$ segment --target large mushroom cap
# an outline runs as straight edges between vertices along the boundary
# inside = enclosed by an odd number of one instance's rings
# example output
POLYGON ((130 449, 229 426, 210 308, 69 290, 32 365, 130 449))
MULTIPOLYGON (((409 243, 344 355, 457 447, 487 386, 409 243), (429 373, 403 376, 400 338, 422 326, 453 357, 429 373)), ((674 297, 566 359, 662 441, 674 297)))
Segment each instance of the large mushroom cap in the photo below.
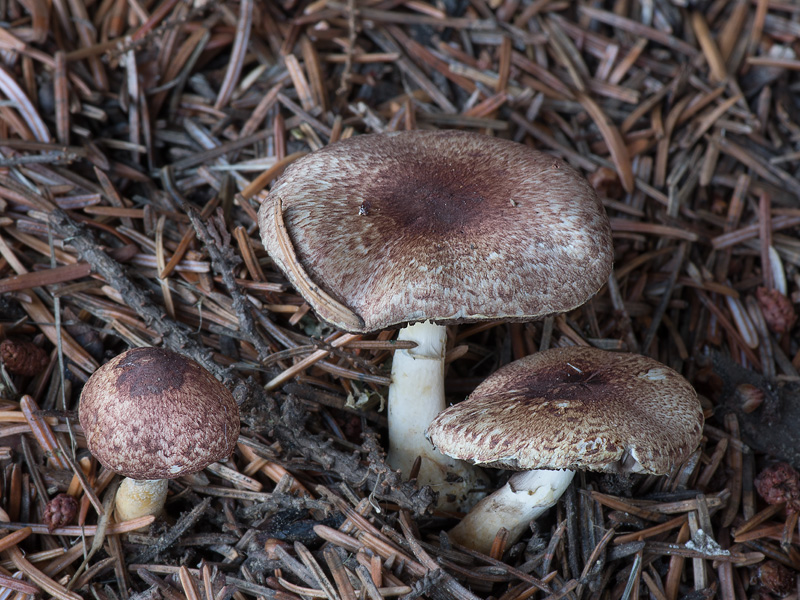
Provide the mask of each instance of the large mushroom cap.
POLYGON ((203 367, 185 356, 159 348, 134 348, 123 353, 97 369, 84 386, 80 397, 79 418, 91 453, 107 468, 132 479, 168 479, 199 471, 232 452, 239 432, 239 410, 231 393, 203 367))
POLYGON ((479 385, 467 400, 445 410, 436 417, 428 429, 428 437, 441 453, 477 464, 520 470, 539 469, 588 469, 600 471, 628 471, 664 474, 683 461, 697 446, 702 435, 703 415, 695 390, 679 373, 648 357, 625 353, 614 353, 586 347, 570 347, 550 350, 531 355, 501 368, 479 385))
POLYGON ((459 131, 411 131, 385 134, 362 135, 321 148, 292 164, 272 189, 258 213, 262 240, 270 255, 321 318, 345 330, 367 332, 398 324, 430 319, 439 322, 467 322, 487 319, 526 320, 575 308, 583 303, 606 282, 612 263, 611 233, 607 216, 593 189, 578 173, 561 160, 507 140, 459 131), (300 286, 291 255, 279 233, 281 216, 299 265, 314 285, 300 286), (316 296, 317 287, 358 316, 348 321, 316 296))

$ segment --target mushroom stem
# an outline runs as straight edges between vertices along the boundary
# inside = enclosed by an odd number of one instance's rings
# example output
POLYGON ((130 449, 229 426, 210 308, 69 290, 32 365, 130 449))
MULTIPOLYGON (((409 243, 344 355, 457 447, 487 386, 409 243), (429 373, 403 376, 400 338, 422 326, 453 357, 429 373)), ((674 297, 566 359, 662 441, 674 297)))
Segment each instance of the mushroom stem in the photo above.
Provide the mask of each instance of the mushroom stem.
POLYGON ((164 508, 168 489, 168 480, 164 479, 154 480, 137 480, 126 477, 121 484, 117 492, 115 500, 116 506, 116 517, 118 522, 126 521, 145 516, 160 514, 164 508))
POLYGON ((446 328, 428 321, 408 326, 400 331, 397 339, 417 342, 416 348, 396 351, 393 359, 388 399, 389 447, 387 462, 394 468, 406 474, 410 472, 418 455, 422 460, 417 480, 419 485, 431 485, 439 495, 439 507, 448 510, 469 508, 477 499, 468 490, 485 487, 487 482, 479 469, 465 462, 444 455, 432 448, 425 436, 425 430, 436 415, 446 408, 444 390, 444 362, 446 338, 446 328))
POLYGON ((529 523, 536 519, 555 504, 573 479, 574 470, 532 470, 517 473, 501 488, 477 503, 473 508, 449 533, 451 540, 486 554, 491 550, 492 544, 498 530, 503 527, 509 531, 508 541, 513 544, 521 537, 529 523))

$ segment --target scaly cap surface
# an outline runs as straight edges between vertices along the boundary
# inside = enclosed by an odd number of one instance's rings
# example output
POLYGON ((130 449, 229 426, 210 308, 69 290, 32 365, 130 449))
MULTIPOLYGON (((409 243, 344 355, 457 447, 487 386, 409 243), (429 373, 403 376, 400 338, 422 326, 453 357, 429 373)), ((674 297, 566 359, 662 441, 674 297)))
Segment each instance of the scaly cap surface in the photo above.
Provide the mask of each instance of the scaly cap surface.
POLYGON ((577 308, 605 283, 612 265, 611 230, 603 207, 589 183, 565 162, 512 141, 467 132, 451 131, 409 131, 385 134, 362 135, 327 146, 293 163, 270 191, 258 214, 262 240, 270 255, 321 318, 347 331, 368 332, 399 324, 430 319, 440 323, 478 321, 484 319, 528 320, 577 308), (355 318, 347 319, 317 296, 317 288, 354 313, 355 318), (292 253, 312 283, 301 285, 292 253), (281 240, 279 221, 283 220, 293 252, 281 240))
POLYGON ((441 412, 429 426, 427 434, 432 443, 444 454, 476 464, 519 470, 564 468, 619 472, 628 471, 665 474, 688 457, 697 446, 702 435, 703 415, 695 390, 680 374, 651 358, 635 354, 610 352, 586 347, 568 347, 539 352, 509 364, 492 374, 464 401, 441 412))
POLYGON ((132 479, 162 479, 173 478, 199 471, 214 462, 227 456, 233 451, 239 431, 239 409, 227 388, 196 362, 180 354, 163 349, 150 347, 130 349, 98 368, 85 384, 80 397, 79 418, 90 452, 107 468, 132 479))

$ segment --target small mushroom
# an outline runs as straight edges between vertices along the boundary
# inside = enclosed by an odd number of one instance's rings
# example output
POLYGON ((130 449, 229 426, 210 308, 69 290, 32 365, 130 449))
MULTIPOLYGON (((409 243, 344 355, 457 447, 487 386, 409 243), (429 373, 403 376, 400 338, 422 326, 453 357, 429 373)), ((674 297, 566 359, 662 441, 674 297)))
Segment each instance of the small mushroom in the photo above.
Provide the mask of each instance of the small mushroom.
POLYGON ((82 388, 78 416, 90 451, 103 466, 126 477, 116 496, 116 513, 119 521, 161 513, 167 494, 167 480, 200 471, 210 464, 227 456, 233 451, 239 432, 239 412, 237 404, 227 388, 196 362, 180 354, 159 348, 147 347, 128 350, 97 369, 82 388))
POLYGON ((433 451, 423 436, 427 424, 445 407, 444 384, 445 324, 492 320, 525 321, 574 309, 591 297, 606 281, 613 263, 610 225, 602 205, 589 183, 563 161, 512 141, 460 131, 410 131, 357 136, 312 152, 289 167, 264 200, 258 215, 262 240, 271 257, 322 320, 350 332, 369 332, 407 324, 397 339, 417 342, 417 347, 394 353, 388 402, 389 440, 388 462, 407 474, 418 456, 423 458, 417 481, 440 491, 440 506, 453 508, 465 505, 464 491, 481 479, 479 472, 433 451))
POLYGON ((480 501, 449 534, 454 541, 488 553, 498 528, 506 527, 511 541, 517 541, 529 523, 555 504, 578 469, 623 473, 667 474, 697 447, 702 433, 703 413, 694 389, 681 375, 649 357, 625 353, 614 353, 586 347, 569 347, 543 351, 504 366, 481 383, 467 400, 445 410, 434 419, 426 433, 435 447, 445 454, 477 465, 522 471, 512 476, 504 487, 480 501))

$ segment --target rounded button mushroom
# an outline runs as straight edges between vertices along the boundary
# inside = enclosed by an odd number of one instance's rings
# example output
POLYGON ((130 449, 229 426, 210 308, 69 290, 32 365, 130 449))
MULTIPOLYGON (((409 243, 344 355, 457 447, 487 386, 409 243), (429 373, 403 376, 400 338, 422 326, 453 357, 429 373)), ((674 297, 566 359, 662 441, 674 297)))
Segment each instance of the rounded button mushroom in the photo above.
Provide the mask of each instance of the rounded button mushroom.
POLYGON ((266 196, 258 215, 262 240, 271 257, 322 320, 350 332, 367 332, 408 324, 397 339, 417 342, 417 348, 395 351, 388 400, 389 464, 407 473, 418 455, 423 458, 418 480, 440 492, 440 506, 452 508, 465 505, 464 490, 476 486, 480 474, 432 450, 423 437, 426 426, 445 407, 444 382, 445 324, 491 320, 525 321, 574 309, 591 297, 609 277, 612 260, 611 228, 602 205, 588 182, 562 160, 508 140, 461 131, 410 131, 356 136, 315 151, 292 164, 266 196))
POLYGON ((167 480, 200 471, 210 464, 232 454, 239 432, 239 412, 237 404, 228 389, 199 364, 183 355, 160 348, 146 347, 128 350, 97 369, 85 384, 80 397, 79 418, 90 451, 103 466, 126 477, 117 494, 116 501, 117 519, 124 520, 159 513, 163 508, 167 492, 167 480))
POLYGON ((609 352, 587 347, 569 347, 542 351, 504 366, 482 382, 466 400, 441 412, 429 426, 427 434, 433 445, 444 454, 478 465, 519 471, 502 488, 479 502, 449 534, 454 541, 487 553, 499 527, 507 528, 511 542, 517 540, 530 522, 554 505, 571 481, 576 469, 623 473, 666 474, 687 458, 700 442, 704 418, 695 390, 679 373, 648 357, 634 354, 609 352))

